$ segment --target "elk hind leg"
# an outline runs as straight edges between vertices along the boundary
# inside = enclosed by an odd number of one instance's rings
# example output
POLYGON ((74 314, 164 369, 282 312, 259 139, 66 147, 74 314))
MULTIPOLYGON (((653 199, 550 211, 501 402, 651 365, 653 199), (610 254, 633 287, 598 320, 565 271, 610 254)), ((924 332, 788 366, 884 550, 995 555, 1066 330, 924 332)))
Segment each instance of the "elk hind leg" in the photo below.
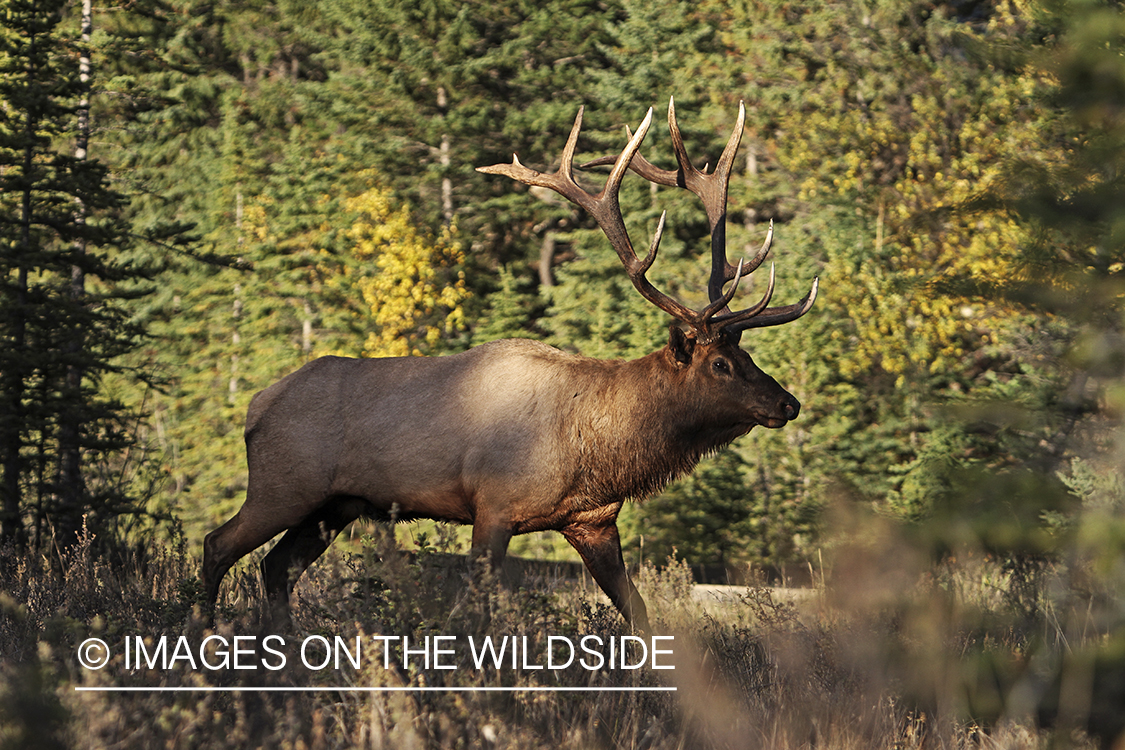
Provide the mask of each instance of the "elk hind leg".
POLYGON ((364 508, 362 501, 349 499, 330 502, 322 507, 291 528, 263 559, 261 565, 270 622, 275 626, 286 629, 291 625, 289 608, 291 595, 298 579, 309 566, 324 553, 335 538, 345 527, 361 515, 364 508))
POLYGON ((235 563, 247 554, 267 542, 287 527, 282 519, 275 519, 273 523, 260 523, 260 519, 246 521, 245 506, 242 510, 217 529, 208 534, 204 541, 204 555, 202 576, 208 616, 213 619, 214 609, 217 602, 221 583, 226 574, 235 563))

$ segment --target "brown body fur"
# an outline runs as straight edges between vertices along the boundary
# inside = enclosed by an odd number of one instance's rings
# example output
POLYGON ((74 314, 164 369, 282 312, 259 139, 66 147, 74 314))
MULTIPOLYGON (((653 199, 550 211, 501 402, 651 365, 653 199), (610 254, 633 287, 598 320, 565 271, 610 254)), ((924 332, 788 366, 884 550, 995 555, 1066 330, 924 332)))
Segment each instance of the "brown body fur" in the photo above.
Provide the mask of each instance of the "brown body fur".
POLYGON ((692 336, 674 329, 667 348, 633 361, 604 361, 570 355, 529 339, 497 341, 454 356, 431 358, 353 359, 328 357, 317 360, 254 396, 245 423, 250 482, 242 510, 205 540, 204 583, 210 605, 215 604, 222 578, 234 562, 283 531, 287 533, 262 562, 266 591, 274 617, 287 622, 289 596, 297 577, 347 524, 362 515, 383 519, 429 518, 473 525, 473 549, 500 564, 512 535, 551 529, 560 531, 582 556, 595 579, 631 623, 647 628, 645 607, 625 571, 615 522, 624 500, 645 497, 694 467, 700 458, 760 424, 778 428, 797 415, 800 405, 731 341, 697 344, 692 336))

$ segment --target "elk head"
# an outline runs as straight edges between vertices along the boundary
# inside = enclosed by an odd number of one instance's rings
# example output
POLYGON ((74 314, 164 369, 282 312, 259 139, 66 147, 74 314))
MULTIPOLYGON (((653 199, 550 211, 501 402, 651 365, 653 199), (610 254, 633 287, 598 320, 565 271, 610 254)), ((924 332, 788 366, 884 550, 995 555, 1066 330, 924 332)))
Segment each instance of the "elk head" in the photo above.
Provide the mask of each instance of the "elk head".
POLYGON ((725 233, 726 207, 730 174, 743 130, 746 110, 741 102, 736 125, 713 172, 697 169, 688 157, 676 119, 674 101, 669 100, 668 121, 678 169, 667 170, 654 166, 638 152, 652 121, 652 108, 624 149, 617 157, 605 157, 582 164, 581 168, 612 164, 612 170, 602 190, 593 196, 575 182, 573 161, 584 112, 580 108, 562 155, 560 168, 550 175, 525 167, 515 155, 512 163, 477 168, 484 173, 505 175, 525 184, 552 189, 590 213, 610 241, 636 290, 647 300, 676 319, 664 355, 671 367, 679 369, 688 391, 706 394, 709 403, 699 405, 704 420, 719 432, 716 443, 727 443, 756 425, 779 427, 797 416, 801 404, 779 386, 773 378, 761 371, 738 345, 743 330, 783 324, 800 318, 814 305, 819 283, 815 278, 810 292, 799 303, 770 308, 775 278, 772 263, 767 288, 761 300, 745 309, 733 311, 729 307, 741 279, 758 268, 768 256, 773 236, 772 220, 764 244, 753 258, 734 265, 727 259, 725 233), (688 189, 703 201, 710 227, 712 262, 708 287, 709 303, 700 310, 691 309, 656 288, 645 276, 655 261, 666 218, 662 214, 646 257, 638 258, 625 227, 618 198, 621 181, 629 168, 652 183, 688 189), (706 379, 712 387, 701 387, 706 379))

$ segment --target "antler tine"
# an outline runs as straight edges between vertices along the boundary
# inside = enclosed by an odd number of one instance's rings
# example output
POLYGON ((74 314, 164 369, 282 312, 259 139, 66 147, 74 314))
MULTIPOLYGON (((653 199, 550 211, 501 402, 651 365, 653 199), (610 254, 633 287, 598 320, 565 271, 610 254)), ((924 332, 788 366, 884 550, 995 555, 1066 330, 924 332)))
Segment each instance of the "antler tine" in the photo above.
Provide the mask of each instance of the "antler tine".
POLYGON ((554 174, 544 174, 523 166, 514 155, 512 164, 502 164, 476 168, 480 172, 507 176, 523 183, 552 189, 583 208, 593 216, 617 253, 631 281, 643 297, 672 316, 690 325, 697 325, 699 314, 656 289, 644 275, 655 259, 664 224, 662 218, 649 251, 643 261, 637 257, 625 227, 618 199, 620 184, 651 124, 652 114, 651 108, 624 150, 614 159, 614 166, 602 190, 596 195, 589 194, 573 180, 573 160, 584 109, 580 108, 563 153, 559 169, 554 174))
POLYGON ((743 265, 743 261, 740 259, 730 290, 717 299, 713 301, 701 311, 701 320, 705 323, 711 319, 718 312, 726 308, 736 293, 739 282, 742 277, 743 265))
POLYGON ((675 113, 674 98, 670 96, 668 110, 668 122, 673 148, 679 167, 677 184, 690 190, 698 195, 698 191, 694 188, 693 183, 699 184, 693 179, 704 175, 693 166, 684 146, 682 134, 679 128, 675 113))
POLYGON ((745 125, 745 106, 744 102, 740 101, 739 106, 739 113, 734 127, 722 154, 716 166, 715 173, 725 173, 729 181, 729 174, 732 168, 734 159, 740 144, 745 125))
POLYGON ((753 258, 747 261, 747 273, 754 271, 762 264, 768 255, 772 245, 774 228, 772 219, 770 219, 766 237, 761 247, 753 258))
MULTIPOLYGON (((729 312, 714 318, 713 322, 720 328, 733 328, 737 329, 737 325, 743 320, 756 316, 766 309, 773 295, 775 287, 775 266, 771 262, 769 279, 766 291, 761 300, 753 306, 737 312, 729 312)), ((736 273, 735 281, 731 291, 737 284, 739 274, 736 273)), ((739 270, 743 265, 743 261, 739 262, 739 270)), ((734 295, 728 292, 731 297, 734 295)))
POLYGON ((558 174, 570 183, 577 187, 577 183, 574 179, 573 161, 576 150, 578 138, 581 128, 584 112, 584 105, 580 105, 574 122, 561 156, 558 174))
MULTIPOLYGON (((720 324, 728 331, 738 332, 749 329, 779 325, 793 321, 807 313, 812 307, 818 294, 819 278, 815 276, 810 292, 798 303, 765 310, 752 316, 743 316, 741 312, 733 315, 738 319, 729 321, 723 320, 720 324)), ((720 318, 715 320, 720 323, 720 318)))
POLYGON ((519 162, 518 155, 513 155, 512 164, 500 164, 475 168, 480 172, 507 176, 517 181, 536 186, 550 188, 585 209, 592 212, 598 197, 590 195, 577 184, 573 175, 573 159, 585 109, 580 106, 562 155, 559 168, 554 174, 545 174, 526 167, 519 162))
POLYGON ((643 261, 641 261, 637 269, 640 274, 645 274, 654 263, 660 242, 664 231, 667 211, 662 211, 659 221, 651 242, 649 251, 643 261))
MULTIPOLYGON (((666 170, 654 165, 638 153, 629 165, 632 170, 648 181, 665 186, 686 188, 702 200, 708 220, 712 251, 712 270, 708 285, 709 300, 713 301, 723 296, 723 286, 734 278, 737 268, 727 260, 725 229, 727 195, 730 175, 745 125, 745 104, 740 102, 736 123, 712 174, 694 167, 687 152, 675 113, 674 97, 670 97, 668 112, 668 124, 678 165, 677 170, 666 170)), ((768 252, 772 232, 762 250, 744 266, 743 274, 748 274, 761 265, 768 252)), ((610 164, 613 158, 607 156, 584 163, 581 168, 610 164)))

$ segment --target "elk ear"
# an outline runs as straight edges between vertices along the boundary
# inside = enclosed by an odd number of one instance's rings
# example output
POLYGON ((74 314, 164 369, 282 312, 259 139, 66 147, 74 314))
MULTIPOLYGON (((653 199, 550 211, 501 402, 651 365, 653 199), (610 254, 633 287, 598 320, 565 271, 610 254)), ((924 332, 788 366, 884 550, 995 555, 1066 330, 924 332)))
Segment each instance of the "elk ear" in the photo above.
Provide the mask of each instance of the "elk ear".
POLYGON ((696 339, 694 335, 690 335, 675 324, 670 325, 670 334, 668 348, 675 360, 680 363, 686 365, 691 363, 696 343, 696 339))

